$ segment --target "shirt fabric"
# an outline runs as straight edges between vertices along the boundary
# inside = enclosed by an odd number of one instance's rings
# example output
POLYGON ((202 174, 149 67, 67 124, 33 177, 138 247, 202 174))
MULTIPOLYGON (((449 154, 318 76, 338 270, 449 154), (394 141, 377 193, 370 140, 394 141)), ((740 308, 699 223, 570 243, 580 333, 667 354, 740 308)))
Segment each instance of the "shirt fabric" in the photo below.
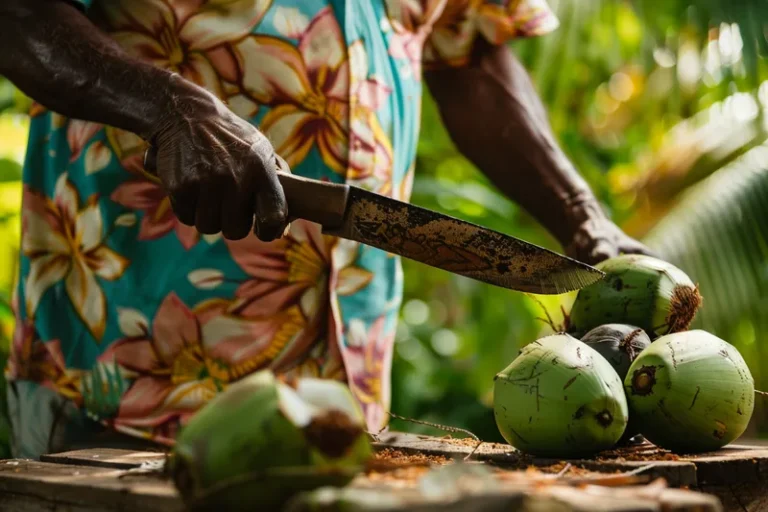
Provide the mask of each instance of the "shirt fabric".
MULTIPOLYGON (((402 294, 402 273, 399 258, 374 248, 324 235, 316 224, 294 221, 288 237, 266 244, 252 236, 237 242, 203 235, 177 221, 158 181, 141 168, 145 142, 127 131, 62 117, 37 105, 33 108, 24 180, 21 272, 15 298, 17 324, 7 376, 11 380, 37 383, 71 400, 91 417, 120 432, 168 444, 193 413, 231 383, 256 370, 270 368, 279 373, 345 380, 362 406, 372 432, 385 425, 390 402, 390 376, 396 321, 402 294)), ((422 66, 462 66, 478 36, 498 45, 513 38, 543 34, 557 27, 556 19, 543 0, 82 0, 86 15, 131 54, 178 73, 215 93, 237 114, 263 130, 296 175, 357 186, 404 201, 409 200, 419 128, 422 66)))

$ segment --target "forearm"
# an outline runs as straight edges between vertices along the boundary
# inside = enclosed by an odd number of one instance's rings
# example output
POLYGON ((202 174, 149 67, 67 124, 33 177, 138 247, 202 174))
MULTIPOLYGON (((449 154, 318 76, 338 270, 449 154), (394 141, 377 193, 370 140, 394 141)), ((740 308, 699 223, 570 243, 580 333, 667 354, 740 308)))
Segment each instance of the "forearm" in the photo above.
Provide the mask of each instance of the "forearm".
POLYGON ((523 207, 548 229, 562 243, 567 243, 580 224, 603 213, 592 192, 558 145, 550 127, 545 110, 524 68, 506 46, 494 47, 483 44, 470 65, 464 68, 433 71, 426 74, 426 80, 439 108, 444 123, 458 149, 485 174, 504 193, 523 207))
POLYGON ((60 0, 6 0, 0 8, 0 72, 31 98, 52 110, 66 116, 105 124, 128 130, 148 139, 161 121, 164 108, 174 95, 174 90, 185 86, 180 79, 175 79, 171 73, 130 57, 73 6, 60 0))

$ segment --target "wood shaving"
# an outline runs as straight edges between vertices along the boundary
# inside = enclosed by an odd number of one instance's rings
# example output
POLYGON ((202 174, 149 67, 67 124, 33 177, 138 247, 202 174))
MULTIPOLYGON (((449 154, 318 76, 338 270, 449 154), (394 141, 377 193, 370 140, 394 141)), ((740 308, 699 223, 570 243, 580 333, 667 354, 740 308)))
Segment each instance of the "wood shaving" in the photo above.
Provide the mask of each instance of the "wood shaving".
POLYGON ((672 452, 659 448, 649 443, 637 446, 618 448, 602 452, 594 458, 598 461, 613 461, 617 462, 630 461, 676 461, 681 458, 672 452))
POLYGON ((384 461, 388 464, 399 465, 420 465, 447 464, 452 460, 442 455, 432 455, 421 453, 407 453, 400 450, 387 448, 374 454, 377 461, 384 461))

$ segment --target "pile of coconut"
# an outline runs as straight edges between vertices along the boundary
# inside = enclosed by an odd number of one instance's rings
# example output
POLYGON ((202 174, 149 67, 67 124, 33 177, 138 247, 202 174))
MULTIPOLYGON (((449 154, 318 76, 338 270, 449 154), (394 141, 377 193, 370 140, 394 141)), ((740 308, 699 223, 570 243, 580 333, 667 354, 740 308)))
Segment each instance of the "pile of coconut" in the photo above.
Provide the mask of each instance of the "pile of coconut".
MULTIPOLYGON (((735 440, 745 431, 754 408, 754 381, 744 360, 732 345, 704 331, 688 329, 702 301, 697 288, 681 270, 665 262, 645 256, 620 256, 597 265, 606 278, 580 291, 569 314, 567 332, 544 337, 525 346, 515 360, 494 378, 494 411, 498 429, 509 444, 528 454, 558 458, 585 457, 643 437, 661 447, 681 454, 715 450, 735 440)), ((311 378, 285 380, 264 370, 234 384, 199 411, 182 430, 170 457, 170 472, 186 504, 191 510, 277 510, 299 492, 326 486, 344 486, 365 469, 374 454, 361 409, 344 383, 311 378)))
POLYGON ((606 274, 604 279, 579 291, 569 315, 567 332, 544 337, 525 346, 517 358, 495 378, 494 409, 497 426, 505 439, 519 450, 535 455, 561 458, 590 456, 600 451, 643 437, 660 447, 676 453, 697 453, 716 450, 737 439, 746 429, 754 409, 754 381, 743 358, 732 345, 705 331, 688 329, 702 301, 697 288, 686 274, 671 264, 646 256, 627 255, 613 258, 596 266, 606 274))

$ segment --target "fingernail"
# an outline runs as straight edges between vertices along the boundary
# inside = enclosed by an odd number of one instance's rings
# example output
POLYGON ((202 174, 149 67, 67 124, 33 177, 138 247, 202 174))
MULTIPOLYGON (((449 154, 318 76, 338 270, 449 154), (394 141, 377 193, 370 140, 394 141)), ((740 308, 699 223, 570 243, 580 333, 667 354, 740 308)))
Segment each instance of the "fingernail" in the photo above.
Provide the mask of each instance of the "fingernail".
POLYGON ((290 235, 291 225, 290 223, 289 223, 284 230, 283 235, 281 236, 286 237, 290 235))

